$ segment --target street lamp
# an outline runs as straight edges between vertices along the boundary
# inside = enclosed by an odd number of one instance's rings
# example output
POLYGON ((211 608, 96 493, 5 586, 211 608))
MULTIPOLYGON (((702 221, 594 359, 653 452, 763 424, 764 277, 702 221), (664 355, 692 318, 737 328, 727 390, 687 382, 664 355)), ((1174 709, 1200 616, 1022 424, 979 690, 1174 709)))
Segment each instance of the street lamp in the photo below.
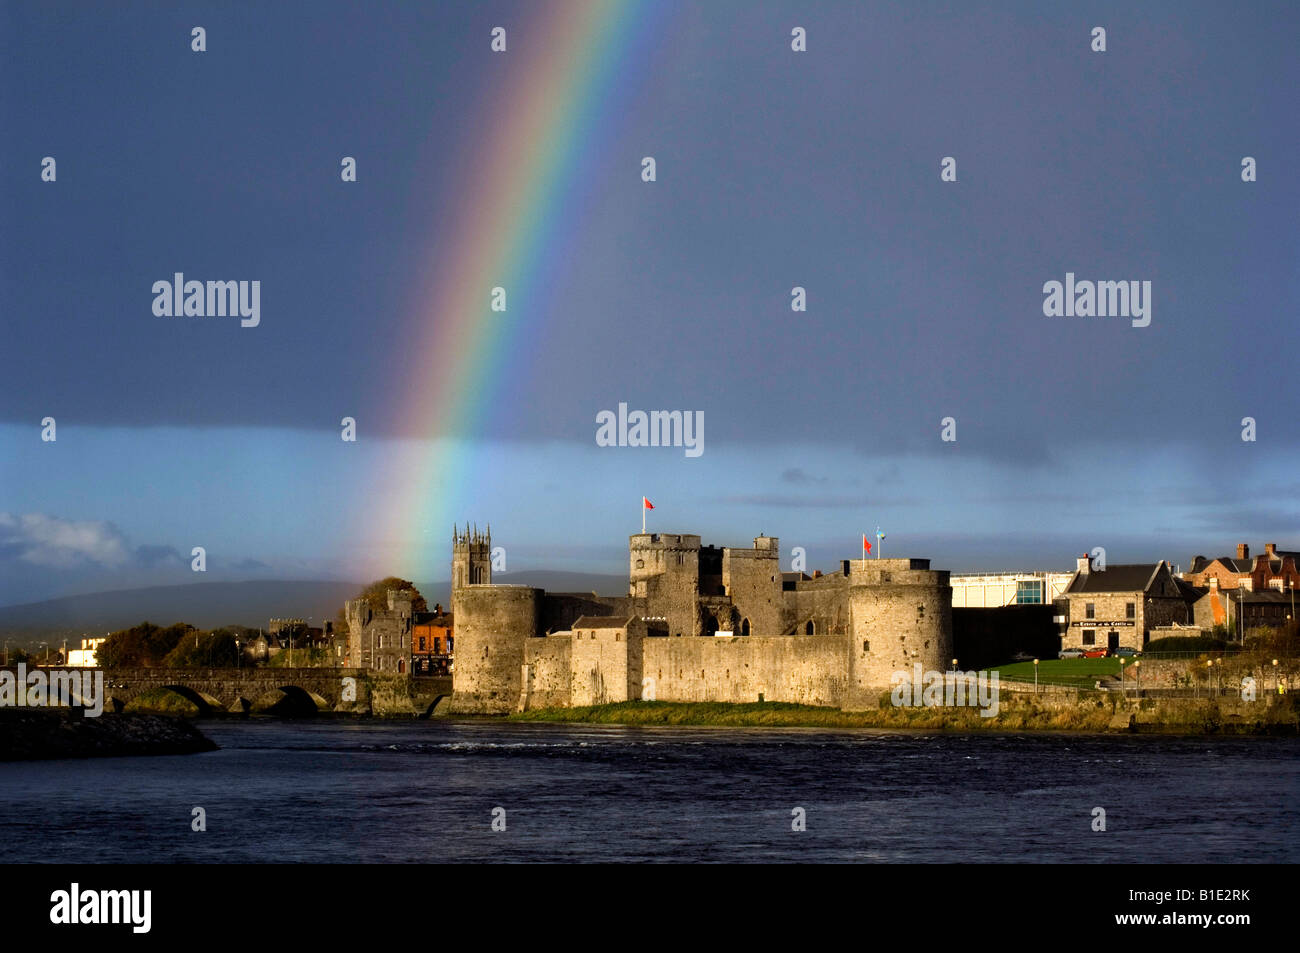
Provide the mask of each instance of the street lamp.
POLYGON ((1213 675, 1213 659, 1207 659, 1207 690, 1212 698, 1215 694, 1214 690, 1213 675))
POLYGON ((1038 693, 1038 673, 1039 659, 1035 658, 1033 661, 1034 668, 1035 684, 1035 693, 1038 693))
POLYGON ((1140 659, 1135 659, 1134 662, 1136 686, 1135 689, 1136 696, 1140 698, 1140 659))
POLYGON ((1272 664, 1274 673, 1275 687, 1275 694, 1278 690, 1278 670, 1277 672, 1278 659, 1272 659, 1272 664))
POLYGON ((951 660, 952 662, 952 670, 956 672, 958 664, 958 659, 955 658, 951 660))

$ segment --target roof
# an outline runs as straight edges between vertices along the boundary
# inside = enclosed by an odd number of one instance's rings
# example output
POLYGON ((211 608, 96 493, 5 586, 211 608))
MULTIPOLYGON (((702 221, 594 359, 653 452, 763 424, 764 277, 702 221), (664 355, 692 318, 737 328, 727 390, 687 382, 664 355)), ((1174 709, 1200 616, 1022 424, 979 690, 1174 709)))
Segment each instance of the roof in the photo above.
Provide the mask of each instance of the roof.
POLYGON ((429 612, 413 613, 412 618, 412 623, 422 625, 430 624, 441 626, 450 626, 453 622, 453 614, 449 612, 445 612, 440 615, 430 611, 429 612))
POLYGON ((1248 604, 1290 604, 1293 595, 1288 591, 1281 591, 1273 589, 1248 590, 1239 588, 1231 590, 1220 590, 1220 595, 1235 603, 1239 601, 1248 604))
POLYGON ((1126 564, 1110 565, 1106 570, 1077 573, 1066 591, 1067 594, 1082 593, 1124 592, 1145 591, 1162 563, 1154 564, 1126 564))
POLYGON ((593 629, 625 628, 636 616, 603 617, 597 616, 582 616, 573 622, 570 628, 575 629, 583 628, 593 629))
POLYGON ((1190 571, 1195 573, 1205 571, 1213 562, 1218 562, 1233 572, 1243 574, 1252 573, 1257 559, 1265 559, 1271 571, 1280 572, 1283 561, 1289 556, 1300 565, 1300 553, 1276 549, 1271 557, 1266 553, 1258 553, 1250 558, 1240 559, 1234 556, 1224 556, 1209 558, 1199 555, 1194 557, 1190 571))

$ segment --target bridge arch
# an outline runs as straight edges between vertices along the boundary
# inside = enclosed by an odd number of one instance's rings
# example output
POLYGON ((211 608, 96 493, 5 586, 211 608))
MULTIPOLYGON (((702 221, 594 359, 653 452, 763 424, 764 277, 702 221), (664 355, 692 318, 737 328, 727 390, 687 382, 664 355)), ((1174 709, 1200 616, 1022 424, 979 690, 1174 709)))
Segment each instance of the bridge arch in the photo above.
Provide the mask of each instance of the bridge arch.
POLYGON ((302 716, 313 715, 321 711, 329 711, 332 707, 329 702, 318 694, 296 685, 289 684, 269 689, 252 701, 251 710, 258 713, 288 716, 302 716))
POLYGON ((451 693, 443 693, 435 696, 431 702, 418 717, 422 719, 428 719, 433 715, 439 703, 446 699, 451 697, 451 693))
POLYGON ((161 686, 165 690, 169 690, 179 695, 197 706, 202 714, 206 714, 213 711, 220 712, 225 710, 225 706, 215 697, 207 693, 184 684, 170 684, 161 686))

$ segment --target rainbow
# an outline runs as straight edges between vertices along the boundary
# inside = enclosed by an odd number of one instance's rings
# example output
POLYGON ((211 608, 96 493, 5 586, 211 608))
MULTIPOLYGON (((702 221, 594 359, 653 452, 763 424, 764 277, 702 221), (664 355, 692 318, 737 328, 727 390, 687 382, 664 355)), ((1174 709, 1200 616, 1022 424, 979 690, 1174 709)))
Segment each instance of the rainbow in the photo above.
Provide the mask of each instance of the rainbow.
POLYGON ((421 435, 417 450, 397 454, 385 468, 382 519, 364 531, 389 572, 424 581, 447 578, 452 522, 486 517, 466 494, 483 462, 476 438, 512 405, 502 392, 529 379, 528 355, 547 318, 545 281, 557 265, 580 218, 583 180, 608 160, 605 147, 635 84, 631 63, 654 32, 655 0, 561 0, 538 6, 525 26, 507 24, 507 52, 493 56, 524 57, 508 70, 512 80, 487 89, 480 106, 493 121, 483 123, 484 134, 459 146, 458 213, 439 224, 438 253, 410 306, 404 347, 414 346, 418 355, 438 356, 424 372, 416 372, 399 410, 404 431, 421 435), (491 311, 490 291, 499 285, 507 291, 507 312, 491 311))

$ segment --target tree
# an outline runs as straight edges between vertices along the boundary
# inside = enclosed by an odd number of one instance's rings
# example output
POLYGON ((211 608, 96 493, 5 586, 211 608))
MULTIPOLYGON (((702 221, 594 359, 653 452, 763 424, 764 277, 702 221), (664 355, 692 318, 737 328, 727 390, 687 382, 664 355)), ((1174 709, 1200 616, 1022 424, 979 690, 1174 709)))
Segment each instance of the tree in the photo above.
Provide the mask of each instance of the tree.
POLYGON ((96 661, 104 667, 158 667, 164 664, 165 657, 189 635, 192 644, 197 631, 194 627, 182 622, 163 628, 146 621, 136 626, 111 633, 97 650, 96 661))
POLYGON ((182 638, 163 660, 163 665, 170 668, 192 668, 196 667, 235 668, 238 664, 238 649, 236 645, 236 635, 228 630, 220 629, 205 633, 199 633, 197 638, 182 638))
POLYGON ((356 598, 365 600, 374 611, 383 611, 388 609, 387 592, 390 590, 409 590, 413 593, 412 606, 412 611, 418 613, 428 612, 427 603, 411 581, 391 576, 372 583, 366 587, 356 598))

